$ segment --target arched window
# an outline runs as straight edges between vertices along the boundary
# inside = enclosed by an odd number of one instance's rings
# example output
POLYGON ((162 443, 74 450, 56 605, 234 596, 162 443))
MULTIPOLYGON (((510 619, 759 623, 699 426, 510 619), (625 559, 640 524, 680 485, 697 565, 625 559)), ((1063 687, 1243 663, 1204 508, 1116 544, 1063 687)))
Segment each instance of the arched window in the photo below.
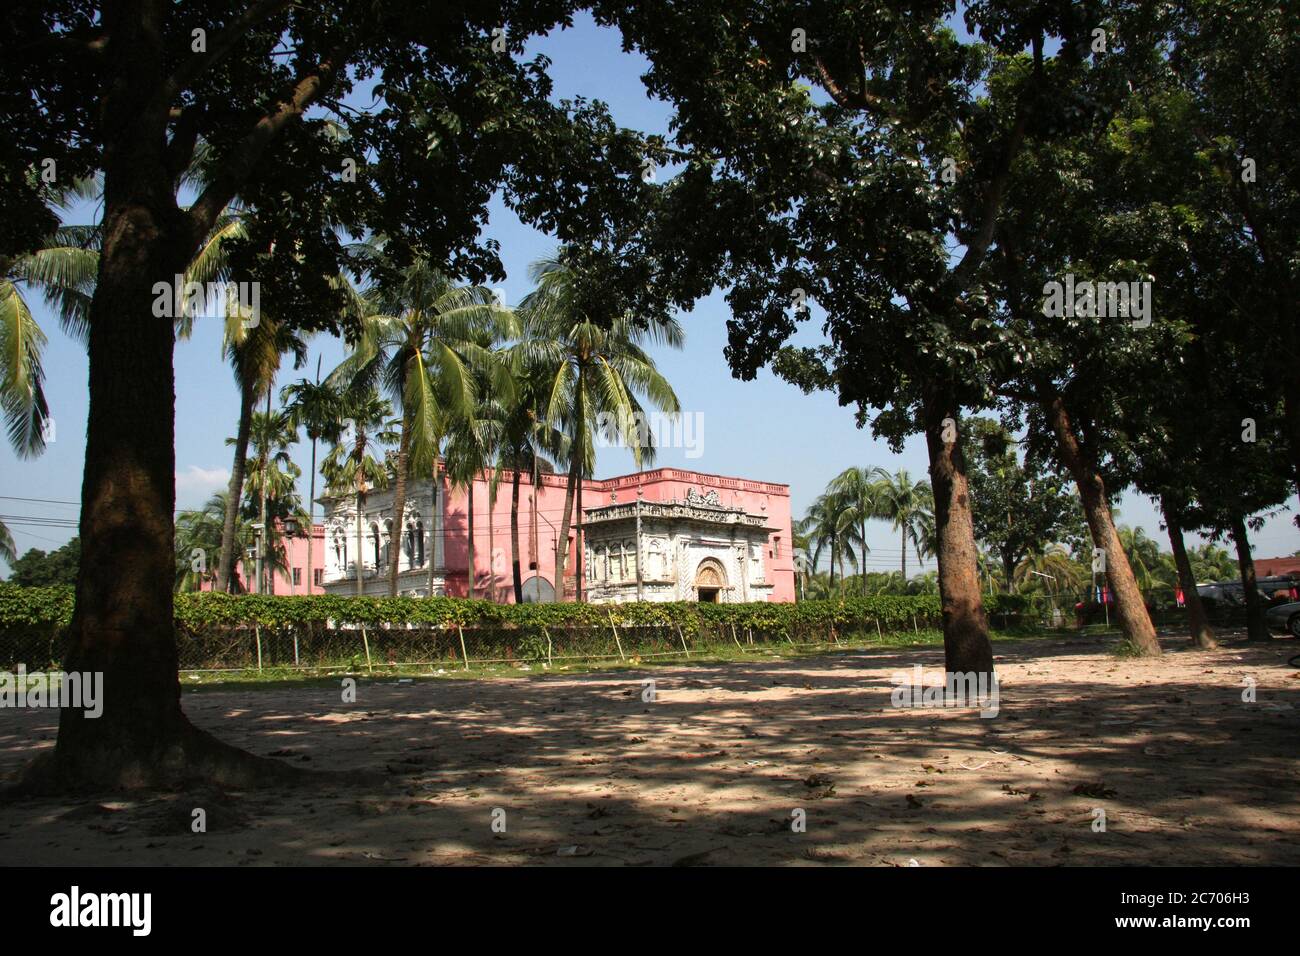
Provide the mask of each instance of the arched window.
POLYGON ((405 554, 408 567, 415 567, 415 528, 413 524, 407 521, 404 537, 403 548, 405 554))
POLYGON ((380 567, 381 560, 380 537, 379 529, 377 523, 372 523, 370 529, 371 533, 373 562, 376 569, 380 567))
POLYGON ((416 555, 416 567, 423 567, 425 563, 425 533, 422 521, 416 523, 415 535, 416 555))
POLYGON ((391 519, 386 519, 384 526, 385 530, 382 550, 385 566, 397 556, 394 553, 393 525, 391 519))

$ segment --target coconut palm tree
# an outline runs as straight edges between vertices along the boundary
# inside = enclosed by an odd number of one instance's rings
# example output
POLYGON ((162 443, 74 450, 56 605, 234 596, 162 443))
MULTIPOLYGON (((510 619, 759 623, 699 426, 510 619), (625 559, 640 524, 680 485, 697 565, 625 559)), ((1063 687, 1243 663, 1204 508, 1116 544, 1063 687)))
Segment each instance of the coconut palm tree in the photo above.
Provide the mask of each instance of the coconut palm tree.
POLYGON ((1168 563, 1162 560, 1161 550, 1158 543, 1147 535, 1141 527, 1131 528, 1127 526, 1120 526, 1117 530, 1118 536, 1139 588, 1145 591, 1158 586, 1173 586, 1167 579, 1168 563))
MULTIPOLYGON (((302 509, 294 487, 301 473, 290 457, 289 450, 297 441, 297 432, 287 412, 270 412, 268 394, 268 411, 254 414, 249 427, 249 443, 252 447, 254 467, 249 473, 246 483, 247 502, 244 507, 245 514, 256 515, 263 530, 260 547, 264 561, 282 549, 275 518, 290 516, 297 520, 302 509)), ((257 586, 258 593, 274 593, 274 576, 269 574, 267 583, 259 579, 257 586)), ((235 440, 227 438, 227 444, 234 444, 235 440)))
POLYGON ((1080 589, 1086 584, 1086 577, 1079 563, 1072 558, 1068 550, 1061 544, 1051 544, 1041 551, 1029 554, 1014 568, 1012 580, 1018 591, 1042 591, 1054 597, 1080 589))
POLYGON ((638 469, 654 460, 653 442, 646 441, 646 430, 637 426, 645 420, 641 396, 659 411, 675 414, 681 411, 677 396, 646 350, 647 344, 681 348, 685 337, 678 322, 670 318, 655 318, 640 324, 630 315, 594 315, 580 292, 580 280, 565 249, 531 264, 530 279, 536 287, 520 304, 524 334, 515 359, 544 377, 544 420, 568 436, 566 499, 556 546, 556 595, 563 600, 569 532, 576 496, 577 520, 575 548, 579 566, 575 579, 576 598, 582 598, 582 479, 594 470, 594 433, 599 426, 632 451, 638 469))
POLYGON ((526 475, 535 491, 541 487, 542 475, 554 473, 554 462, 567 460, 569 443, 564 432, 547 421, 544 409, 546 369, 529 366, 521 344, 511 349, 510 360, 515 386, 512 400, 498 412, 501 424, 496 465, 490 493, 494 494, 506 470, 511 473, 511 498, 510 529, 513 589, 516 603, 523 603, 523 590, 518 521, 521 479, 526 475))
POLYGON ((393 406, 373 391, 365 393, 354 391, 344 394, 341 412, 348 423, 321 464, 329 495, 356 494, 356 553, 355 557, 356 593, 361 596, 364 590, 363 519, 366 496, 370 491, 387 487, 389 476, 385 463, 385 448, 395 443, 400 437, 391 420, 393 406))
POLYGON ((293 427, 304 429, 311 443, 310 483, 306 527, 309 541, 306 569, 308 594, 314 585, 314 511, 317 470, 317 446, 319 441, 337 442, 344 426, 341 417, 342 397, 336 389, 320 382, 320 361, 318 357, 316 381, 305 379, 286 385, 281 391, 280 397, 293 427))
MULTIPOLYGON (((175 587, 177 591, 199 591, 206 584, 215 585, 216 567, 208 560, 218 554, 226 509, 226 492, 222 491, 212 495, 200 509, 180 511, 177 515, 175 529, 177 560, 175 587)), ((241 515, 237 528, 237 540, 241 554, 256 543, 256 533, 249 521, 241 515)), ((244 589, 237 575, 232 583, 238 591, 244 589)))
MULTIPOLYGON (((482 402, 472 414, 455 419, 449 424, 445 456, 447 474, 452 487, 464 487, 467 494, 467 516, 466 593, 469 598, 475 597, 475 484, 494 459, 500 441, 503 422, 500 403, 493 401, 482 402)), ((491 509, 489 509, 489 528, 491 524, 491 509)))
POLYGON ((879 501, 880 487, 871 468, 850 466, 830 481, 826 489, 843 504, 839 520, 844 527, 844 543, 856 549, 863 559, 862 576, 860 581, 862 594, 866 595, 865 558, 869 551, 866 532, 867 521, 881 517, 881 510, 879 501))
MULTIPOLYGON (((400 526, 405 506, 408 472, 434 473, 436 493, 439 447, 455 421, 473 422, 481 377, 487 377, 497 389, 510 390, 509 374, 492 350, 492 345, 518 334, 518 325, 511 310, 498 303, 489 288, 458 285, 431 261, 419 257, 400 270, 381 270, 382 278, 366 294, 360 335, 352 352, 326 379, 333 387, 360 390, 383 389, 400 413, 393 507, 395 526, 400 526)), ((359 260, 379 264, 384 254, 381 240, 354 247, 359 260)), ((398 561, 392 561, 388 570, 389 595, 397 594, 398 561)))
MULTIPOLYGON (((0 257, 0 407, 10 442, 20 457, 33 457, 43 452, 50 412, 43 388, 44 378, 41 355, 47 339, 33 315, 23 288, 40 290, 48 306, 54 310, 64 331, 84 344, 88 336, 87 317, 99 264, 99 231, 96 226, 60 226, 39 250, 15 257, 0 257)), ((60 197, 60 205, 87 192, 76 187, 60 197)))
POLYGON ((1207 543, 1189 550, 1189 559, 1193 569, 1195 579, 1199 582, 1215 582, 1235 579, 1238 573, 1237 563, 1227 550, 1212 543, 1207 543))
POLYGON ((843 578, 843 553, 845 529, 851 527, 851 522, 844 520, 845 507, 842 497, 829 493, 824 493, 816 498, 806 511, 805 516, 796 523, 794 531, 806 538, 811 548, 811 565, 814 570, 819 566, 823 552, 828 550, 830 562, 827 587, 833 590, 836 579, 835 571, 838 563, 843 578))
POLYGON ((878 498, 881 516, 892 522, 894 530, 900 532, 901 550, 901 571, 903 578, 907 578, 906 558, 909 541, 915 544, 919 540, 924 526, 923 515, 933 512, 933 496, 929 485, 926 481, 912 482, 909 474, 904 468, 893 474, 883 468, 877 468, 878 498))
POLYGON ((0 559, 11 565, 17 558, 15 542, 10 531, 4 523, 0 521, 0 559))

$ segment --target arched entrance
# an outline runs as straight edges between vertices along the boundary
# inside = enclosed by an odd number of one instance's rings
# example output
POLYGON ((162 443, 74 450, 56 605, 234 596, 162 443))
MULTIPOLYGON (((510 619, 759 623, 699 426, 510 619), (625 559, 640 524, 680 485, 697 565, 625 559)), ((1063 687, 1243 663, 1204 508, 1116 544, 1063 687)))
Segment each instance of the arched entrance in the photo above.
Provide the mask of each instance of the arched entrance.
POLYGON ((721 595, 727 584, 726 572, 720 562, 712 558, 705 558, 700 564, 697 569, 694 586, 696 590, 698 601, 708 603, 717 603, 721 601, 721 595))
POLYGON ((524 603, 549 603, 555 600, 554 589, 550 581, 539 575, 535 575, 526 579, 522 583, 522 594, 524 603))

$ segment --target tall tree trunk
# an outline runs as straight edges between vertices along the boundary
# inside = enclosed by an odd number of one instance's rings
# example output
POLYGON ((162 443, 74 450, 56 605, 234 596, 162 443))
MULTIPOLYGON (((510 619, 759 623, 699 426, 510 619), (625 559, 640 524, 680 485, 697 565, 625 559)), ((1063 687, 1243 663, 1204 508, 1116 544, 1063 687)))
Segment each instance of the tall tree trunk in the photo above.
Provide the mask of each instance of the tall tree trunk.
POLYGON ((273 579, 271 560, 271 530, 268 523, 268 478, 271 435, 269 429, 270 420, 272 383, 268 383, 266 394, 265 416, 268 427, 268 431, 265 437, 265 446, 259 456, 259 519, 261 526, 258 539, 257 590, 258 594, 274 592, 273 584, 268 588, 265 583, 268 579, 273 579))
POLYGON ((364 593, 364 548, 363 525, 363 513, 365 494, 362 486, 359 486, 357 496, 357 510, 355 524, 357 547, 357 554, 355 562, 356 576, 356 596, 361 597, 364 593))
POLYGON ((866 570, 866 557, 868 551, 866 541, 866 523, 865 520, 860 524, 862 560, 861 593, 863 597, 867 597, 866 570))
POLYGON ((401 555, 400 544, 405 506, 407 497, 407 476, 409 465, 410 427, 410 416, 409 411, 404 410, 402 419, 396 465, 393 506, 393 533, 390 537, 389 564, 387 571, 389 597, 397 597, 398 578, 401 555), (393 534, 399 543, 396 549, 392 547, 393 534))
POLYGON ((436 451, 432 468, 432 512, 430 521, 429 540, 429 547, 426 556, 428 564, 428 575, 427 584, 428 596, 433 596, 436 570, 437 540, 442 530, 440 518, 440 472, 436 451))
POLYGON ((467 596, 472 599, 475 595, 474 590, 475 581, 474 502, 474 477, 470 478, 467 491, 467 530, 468 534, 467 547, 467 596))
POLYGON ((518 518, 520 485, 520 470, 516 460, 512 477, 510 530, 511 540, 512 562, 512 578, 515 604, 523 604, 522 577, 520 559, 519 524, 518 518))
POLYGON ((231 473, 228 485, 226 505, 222 528, 221 549, 218 562, 215 589, 223 592, 231 589, 235 557, 235 537, 245 475, 245 465, 251 429, 251 420, 257 395, 251 383, 245 381, 241 386, 241 401, 231 473))
MULTIPOLYGON (((1283 365, 1282 386, 1284 401, 1284 424, 1293 472, 1293 480, 1300 492, 1300 383, 1297 379, 1294 367, 1288 362, 1283 365)), ((1293 307, 1289 304, 1283 312, 1283 322, 1295 322, 1289 311, 1293 307)), ((1293 333, 1290 337, 1294 342, 1298 337, 1293 333)), ((1295 355, 1293 350, 1288 350, 1286 354, 1295 355)))
POLYGON ((1014 557, 1010 552, 1003 552, 1001 555, 1001 560, 1003 567, 1005 581, 1004 582, 1004 588, 1006 593, 1012 593, 1012 582, 1015 562, 1014 557))
POLYGON ((1255 568, 1249 542, 1248 533, 1244 518, 1238 517, 1234 520, 1231 531, 1236 548, 1240 573, 1246 598, 1248 640, 1253 641, 1271 641, 1271 636, 1266 623, 1264 603, 1258 588, 1255 568))
POLYGON ((564 508, 556 544, 556 600, 561 601, 565 600, 564 578, 567 559, 567 539, 570 526, 579 469, 578 462, 572 462, 566 482, 566 490, 564 508))
POLYGON ((1204 649, 1212 649, 1218 646, 1197 589, 1195 579, 1185 545, 1182 528, 1168 500, 1162 497, 1161 505, 1184 599, 1188 614, 1188 622, 1191 639, 1195 645, 1204 649))
POLYGON ((311 439, 311 471, 308 510, 309 518, 307 532, 308 552, 306 561, 307 577, 307 594, 312 595, 314 586, 314 566, 313 562, 314 542, 314 499, 316 471, 317 440, 313 435, 311 439))
MULTIPOLYGON (((173 325, 151 314, 154 284, 183 271, 199 239, 182 226, 160 154, 162 142, 134 126, 144 100, 131 98, 132 81, 126 79, 106 100, 104 126, 120 132, 105 154, 104 240, 89 322, 89 402, 80 519, 81 557, 64 671, 98 675, 102 712, 91 719, 79 708, 61 708, 57 745, 30 766, 23 783, 33 790, 170 786, 198 777, 228 785, 247 785, 290 770, 222 743, 192 726, 182 712, 173 612, 175 475, 173 325)), ((126 16, 109 63, 119 77, 148 76, 162 70, 161 51, 139 46, 142 26, 126 16)))
POLYGON ((1058 456, 1075 479, 1095 547, 1104 550, 1106 577, 1126 639, 1143 654, 1156 657, 1161 652, 1154 628, 1115 527, 1103 479, 1093 461, 1082 446, 1062 397, 1056 394, 1044 401, 1044 411, 1055 435, 1058 456))
POLYGON ((901 571, 904 584, 906 584, 907 578, 907 528, 905 523, 901 527, 901 546, 902 550, 901 571))
POLYGON ((488 512, 489 564, 488 599, 493 603, 497 603, 497 588, 495 536, 495 507, 497 500, 497 485, 495 480, 488 485, 488 512))
POLYGON ((952 435, 947 427, 949 418, 955 427, 959 412, 956 403, 928 389, 923 410, 929 465, 929 472, 935 507, 938 570, 946 669, 948 673, 992 675, 994 670, 992 651, 979 583, 978 554, 974 534, 966 469, 960 434, 952 435), (955 437, 954 441, 944 441, 945 437, 955 437))
POLYGON ((575 533, 575 550, 574 557, 575 579, 575 600, 582 603, 585 596, 584 580, 585 566, 585 546, 584 539, 582 498, 583 494, 583 477, 580 472, 576 490, 575 533))

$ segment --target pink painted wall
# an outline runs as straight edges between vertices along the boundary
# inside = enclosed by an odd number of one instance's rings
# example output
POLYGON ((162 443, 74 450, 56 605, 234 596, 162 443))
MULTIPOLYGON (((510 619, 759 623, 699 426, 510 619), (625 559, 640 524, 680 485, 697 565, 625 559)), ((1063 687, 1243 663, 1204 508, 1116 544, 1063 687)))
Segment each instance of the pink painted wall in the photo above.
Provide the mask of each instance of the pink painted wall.
MULTIPOLYGON (((587 508, 609 504, 614 493, 620 502, 634 502, 639 486, 646 501, 685 500, 689 488, 701 493, 716 490, 723 506, 742 507, 749 513, 764 515, 773 531, 769 534, 766 561, 766 578, 773 582, 772 602, 795 601, 789 486, 663 467, 649 472, 583 482, 582 507, 587 508)), ((489 515, 490 472, 474 484, 475 597, 513 603, 510 524, 512 476, 507 471, 499 485, 495 506, 489 515)), ((519 520, 521 577, 525 582, 537 573, 554 584, 555 548, 564 508, 566 476, 546 475, 540 488, 534 489, 525 475, 520 485, 519 520), (534 526, 534 496, 536 500, 536 521, 534 526)), ((440 494, 445 502, 444 555, 447 594, 463 597, 468 594, 467 572, 469 489, 449 489, 445 479, 440 494)), ((307 582, 307 537, 301 536, 287 540, 290 574, 275 574, 274 594, 324 593, 323 587, 307 582), (292 569, 299 569, 300 582, 292 583, 292 569)), ((317 525, 312 536, 314 577, 324 568, 324 530, 317 525)), ((565 591, 571 596, 577 568, 574 530, 571 522, 565 591)), ((255 576, 252 563, 237 565, 242 580, 249 583, 255 576)))
MULTIPOLYGON (((611 493, 621 502, 634 502, 639 486, 646 501, 685 500, 689 488, 701 493, 716 490, 723 505, 765 516, 773 531, 769 534, 766 564, 767 578, 773 582, 772 601, 787 602, 795 600, 789 486, 663 467, 642 473, 582 482, 582 508, 611 504, 611 493)), ((507 472, 499 486, 495 507, 489 516, 488 492, 490 481, 487 474, 474 485, 475 597, 488 598, 495 587, 497 601, 513 602, 510 529, 510 476, 507 472)), ((525 476, 520 488, 519 521, 521 573, 524 580, 539 572, 549 581, 554 581, 554 551, 564 509, 565 475, 548 475, 540 489, 533 489, 525 476), (537 517, 535 537, 532 518, 534 493, 537 497, 537 517)), ((445 555, 448 594, 467 596, 468 488, 452 489, 446 508, 445 555)), ((570 555, 566 570, 566 589, 571 591, 576 570, 573 527, 569 527, 570 555)))
MULTIPOLYGON (((278 595, 324 594, 326 590, 318 584, 313 586, 308 582, 307 565, 308 539, 304 534, 286 539, 289 574, 279 570, 274 573, 273 592, 278 595), (299 582, 295 584, 292 579, 292 571, 298 569, 299 582)), ((319 578, 324 568, 325 552, 323 527, 318 525, 313 529, 310 544, 313 550, 312 559, 313 572, 312 577, 319 578)), ((256 577, 255 562, 242 560, 236 563, 236 572, 247 589, 256 577)), ((211 589, 206 583, 204 589, 211 589)))

